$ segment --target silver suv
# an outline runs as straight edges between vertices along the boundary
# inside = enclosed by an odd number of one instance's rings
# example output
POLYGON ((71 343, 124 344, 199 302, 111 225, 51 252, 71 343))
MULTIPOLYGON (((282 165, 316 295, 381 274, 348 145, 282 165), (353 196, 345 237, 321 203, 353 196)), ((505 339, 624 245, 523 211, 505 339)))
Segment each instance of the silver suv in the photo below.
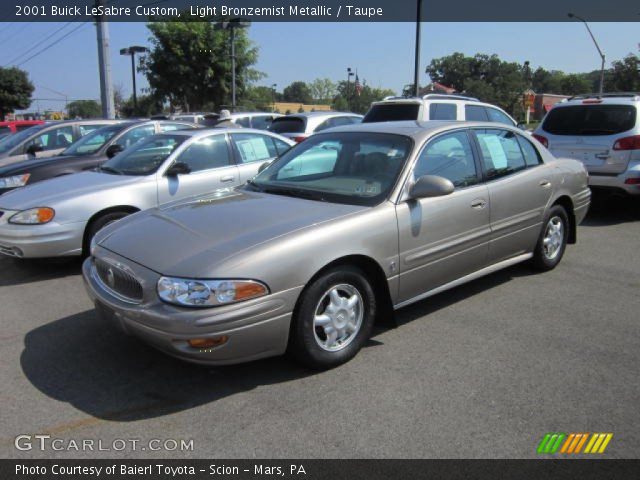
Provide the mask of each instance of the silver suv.
POLYGON ((592 94, 575 96, 556 104, 548 113, 541 124, 535 131, 533 135, 557 157, 573 158, 582 162, 588 170, 590 186, 636 195, 640 195, 640 121, 638 117, 638 109, 640 105, 640 93, 609 93, 604 95, 592 94))
POLYGON ((503 110, 493 105, 481 102, 476 98, 458 95, 442 94, 428 94, 421 97, 399 97, 395 96, 387 97, 381 101, 372 103, 370 108, 363 119, 363 123, 411 120, 423 121, 434 120, 446 120, 496 122, 516 127, 517 122, 503 110))

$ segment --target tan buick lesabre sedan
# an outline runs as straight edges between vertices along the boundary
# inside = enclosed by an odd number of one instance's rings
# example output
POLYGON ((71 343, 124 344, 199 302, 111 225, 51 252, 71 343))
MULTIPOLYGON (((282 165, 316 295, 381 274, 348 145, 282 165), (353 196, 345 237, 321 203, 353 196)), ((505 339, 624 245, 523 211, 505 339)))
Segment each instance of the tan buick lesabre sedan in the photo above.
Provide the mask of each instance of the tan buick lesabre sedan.
POLYGON ((567 244, 576 242, 576 230, 590 204, 587 173, 580 162, 555 158, 533 138, 515 128, 493 124, 458 122, 395 122, 338 127, 313 136, 288 151, 242 187, 134 214, 105 228, 96 237, 82 269, 87 288, 99 313, 112 319, 124 329, 172 356, 203 364, 228 364, 288 353, 312 368, 331 368, 354 357, 371 334, 374 322, 399 308, 518 262, 529 261, 537 270, 550 270, 560 262, 567 244))

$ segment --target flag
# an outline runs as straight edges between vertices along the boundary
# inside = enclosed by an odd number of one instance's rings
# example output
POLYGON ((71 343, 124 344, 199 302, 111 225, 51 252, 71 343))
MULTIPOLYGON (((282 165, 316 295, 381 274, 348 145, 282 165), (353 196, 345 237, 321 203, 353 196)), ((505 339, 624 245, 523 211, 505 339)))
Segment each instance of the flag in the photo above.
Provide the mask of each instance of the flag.
POLYGON ((359 80, 359 78, 357 73, 356 71, 355 84, 355 92, 359 97, 363 89, 363 87, 359 80))

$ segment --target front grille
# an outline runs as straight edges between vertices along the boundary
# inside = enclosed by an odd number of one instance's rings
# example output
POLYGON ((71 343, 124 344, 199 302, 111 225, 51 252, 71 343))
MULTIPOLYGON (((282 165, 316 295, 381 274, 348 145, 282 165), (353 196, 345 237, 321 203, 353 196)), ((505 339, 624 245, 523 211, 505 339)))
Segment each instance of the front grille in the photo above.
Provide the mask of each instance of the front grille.
POLYGON ((133 276, 120 268, 99 259, 95 259, 95 270, 104 287, 116 296, 126 301, 137 303, 142 302, 143 292, 142 287, 138 280, 133 276))

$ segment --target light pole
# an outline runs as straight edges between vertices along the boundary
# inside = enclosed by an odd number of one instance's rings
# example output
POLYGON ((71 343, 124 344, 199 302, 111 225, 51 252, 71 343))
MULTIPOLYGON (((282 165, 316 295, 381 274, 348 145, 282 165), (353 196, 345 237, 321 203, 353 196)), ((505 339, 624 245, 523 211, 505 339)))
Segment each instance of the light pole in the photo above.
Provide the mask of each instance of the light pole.
POLYGON ((271 85, 272 93, 272 112, 276 113, 275 112, 276 108, 275 107, 275 100, 276 90, 277 84, 275 83, 271 85))
POLYGON ((346 91, 347 109, 350 110, 350 97, 349 93, 350 89, 350 78, 355 75, 351 68, 349 66, 347 69, 347 82, 346 91))
POLYGON ((124 48, 120 50, 120 55, 130 55, 131 59, 132 78, 133 88, 133 93, 134 111, 137 112, 137 92, 136 83, 135 60, 135 53, 141 53, 139 54, 145 53, 149 51, 146 47, 140 46, 129 46, 131 47, 124 48))
POLYGON ((417 0, 416 32, 415 47, 414 72, 414 78, 413 93, 416 98, 419 94, 419 79, 420 57, 421 22, 422 0, 417 0))
POLYGON ((233 19, 215 24, 214 28, 218 30, 229 30, 230 32, 231 55, 232 65, 231 67, 232 71, 232 111, 235 111, 236 105, 236 66, 235 43, 235 30, 238 28, 246 28, 250 26, 250 21, 238 17, 233 19))
POLYGON ((599 95, 602 96, 603 94, 604 81, 605 59, 605 55, 602 51, 595 38, 586 20, 577 15, 572 13, 568 13, 568 17, 573 19, 574 18, 584 23, 585 26, 594 43, 601 58, 601 67, 599 89, 599 95))

